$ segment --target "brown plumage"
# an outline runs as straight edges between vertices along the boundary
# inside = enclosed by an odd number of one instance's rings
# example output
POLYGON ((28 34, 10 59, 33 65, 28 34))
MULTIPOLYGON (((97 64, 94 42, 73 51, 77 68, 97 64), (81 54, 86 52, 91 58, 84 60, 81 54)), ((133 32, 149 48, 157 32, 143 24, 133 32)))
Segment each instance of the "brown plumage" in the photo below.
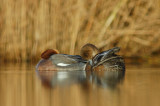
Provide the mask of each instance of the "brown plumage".
POLYGON ((92 59, 95 55, 99 53, 99 50, 95 45, 91 44, 87 44, 85 45, 81 48, 81 50, 80 55, 84 58, 82 59, 88 60, 92 59))
POLYGON ((46 59, 48 59, 51 55, 55 54, 59 54, 59 51, 55 49, 54 50, 52 49, 48 49, 41 54, 41 58, 46 59))

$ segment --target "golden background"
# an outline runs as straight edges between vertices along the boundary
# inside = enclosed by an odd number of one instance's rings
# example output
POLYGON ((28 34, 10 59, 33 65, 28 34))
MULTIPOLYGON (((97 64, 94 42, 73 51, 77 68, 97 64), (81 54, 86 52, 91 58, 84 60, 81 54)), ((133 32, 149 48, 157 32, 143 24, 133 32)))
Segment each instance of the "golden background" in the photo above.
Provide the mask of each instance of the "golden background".
POLYGON ((15 0, 1 0, 0 3, 0 61, 36 61, 40 58, 40 54, 45 50, 49 48, 54 48, 60 51, 60 53, 73 54, 79 54, 80 49, 84 44, 88 43, 92 43, 102 50, 106 50, 113 47, 117 46, 121 47, 121 52, 119 53, 125 57, 139 57, 146 58, 155 57, 159 56, 160 50, 160 0, 105 0, 15 0))

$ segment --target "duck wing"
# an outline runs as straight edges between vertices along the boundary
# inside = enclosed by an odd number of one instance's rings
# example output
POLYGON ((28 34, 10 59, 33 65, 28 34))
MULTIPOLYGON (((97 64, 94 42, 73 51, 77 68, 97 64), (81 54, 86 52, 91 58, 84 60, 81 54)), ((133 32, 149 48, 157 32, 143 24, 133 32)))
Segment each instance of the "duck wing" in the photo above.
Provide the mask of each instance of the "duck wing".
POLYGON ((88 63, 87 62, 87 61, 83 59, 80 55, 68 55, 69 58, 74 60, 78 62, 88 63))
POLYGON ((108 50, 101 53, 103 55, 101 59, 101 61, 105 60, 105 59, 116 55, 114 54, 120 51, 120 48, 119 47, 115 47, 113 48, 108 50))
POLYGON ((70 65, 71 64, 75 64, 81 62, 86 63, 86 61, 81 58, 82 57, 78 55, 74 55, 60 54, 54 54, 56 55, 52 55, 50 58, 51 61, 55 64, 61 64, 59 63, 63 64, 67 64, 70 65))
POLYGON ((100 53, 98 54, 94 57, 93 56, 92 63, 93 61, 93 66, 97 66, 109 60, 114 59, 118 57, 122 57, 115 54, 116 53, 120 51, 120 48, 119 47, 115 47, 113 48, 108 50, 100 53))

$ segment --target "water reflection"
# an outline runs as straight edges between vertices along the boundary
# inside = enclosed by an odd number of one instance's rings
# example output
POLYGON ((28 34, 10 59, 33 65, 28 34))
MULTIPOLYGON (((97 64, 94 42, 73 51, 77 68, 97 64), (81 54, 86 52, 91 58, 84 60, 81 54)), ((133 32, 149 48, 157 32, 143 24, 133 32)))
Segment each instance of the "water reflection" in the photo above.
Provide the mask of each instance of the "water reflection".
POLYGON ((42 82, 44 86, 50 87, 63 86, 68 86, 73 84, 84 83, 86 80, 86 75, 85 71, 47 71, 49 72, 43 71, 36 71, 37 74, 42 82))
POLYGON ((119 83, 123 81, 125 73, 125 71, 94 71, 96 72, 92 72, 91 76, 92 78, 92 82, 93 82, 99 86, 105 88, 115 88, 119 83))
POLYGON ((160 93, 159 91, 160 87, 159 82, 160 84, 160 68, 151 68, 139 67, 135 66, 126 68, 125 77, 124 73, 114 72, 109 72, 105 71, 101 72, 97 71, 98 72, 86 72, 82 71, 68 72, 57 72, 60 73, 59 78, 56 71, 56 73, 49 72, 35 73, 35 65, 31 66, 27 65, 23 65, 17 66, 19 65, 1 65, 0 68, 0 106, 140 106, 159 106, 160 104, 159 97, 160 99, 160 93))
POLYGON ((119 83, 123 81, 125 73, 124 71, 36 71, 36 72, 40 79, 43 85, 47 87, 53 88, 57 86, 70 86, 76 84, 81 84, 83 86, 97 85, 97 86, 105 88, 115 88, 118 84, 119 83))

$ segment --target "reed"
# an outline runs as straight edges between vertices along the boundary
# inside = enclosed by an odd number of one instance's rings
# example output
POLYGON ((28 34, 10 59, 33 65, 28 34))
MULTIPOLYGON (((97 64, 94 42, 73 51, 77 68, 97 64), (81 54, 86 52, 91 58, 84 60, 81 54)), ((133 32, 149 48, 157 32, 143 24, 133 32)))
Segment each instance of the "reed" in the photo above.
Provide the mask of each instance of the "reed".
POLYGON ((141 57, 154 56, 160 53, 160 13, 159 15, 160 7, 160 0, 138 0, 134 1, 128 0, 87 0, 48 0, 1 0, 0 3, 0 55, 1 61, 8 61, 12 60, 21 61, 36 60, 40 58, 40 54, 45 50, 49 48, 53 48, 58 49, 60 53, 79 54, 80 49, 84 44, 88 43, 92 43, 98 46, 101 50, 105 50, 115 46, 121 47, 121 54, 127 57, 133 57, 137 56, 141 57))

